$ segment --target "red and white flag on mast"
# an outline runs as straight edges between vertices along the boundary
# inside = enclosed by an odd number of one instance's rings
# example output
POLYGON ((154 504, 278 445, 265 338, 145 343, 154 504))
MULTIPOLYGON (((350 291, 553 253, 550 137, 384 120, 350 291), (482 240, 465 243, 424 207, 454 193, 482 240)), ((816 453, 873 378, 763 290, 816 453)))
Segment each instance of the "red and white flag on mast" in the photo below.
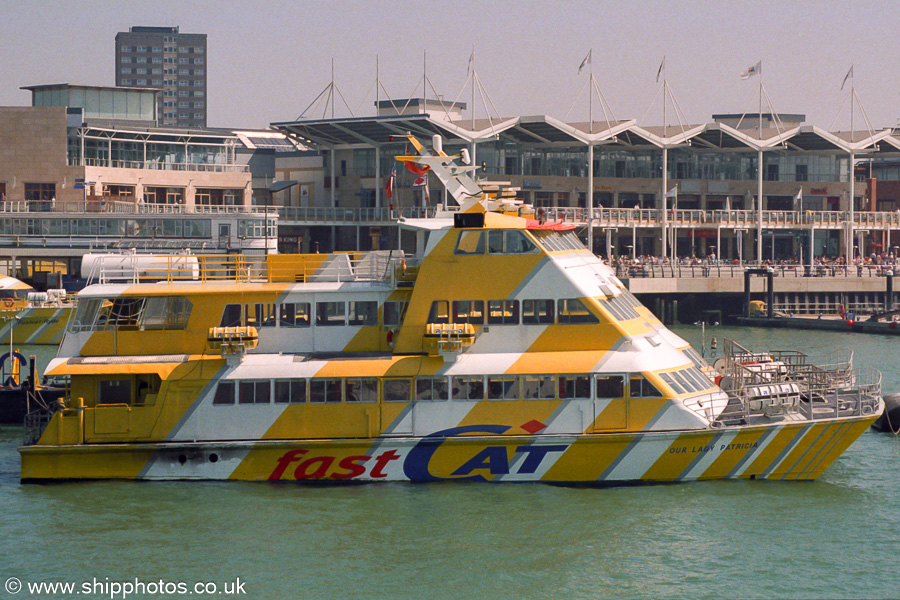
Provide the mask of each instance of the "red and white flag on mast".
POLYGON ((394 182, 396 175, 396 166, 392 166, 392 170, 385 187, 386 194, 388 199, 392 198, 393 194, 394 182))

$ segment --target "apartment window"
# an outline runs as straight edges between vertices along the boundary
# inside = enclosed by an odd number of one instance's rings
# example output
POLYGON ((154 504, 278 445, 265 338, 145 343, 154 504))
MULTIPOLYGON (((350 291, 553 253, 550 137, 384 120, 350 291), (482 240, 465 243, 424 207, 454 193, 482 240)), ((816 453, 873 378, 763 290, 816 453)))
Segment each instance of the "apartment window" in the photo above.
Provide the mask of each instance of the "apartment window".
POLYGON ((128 56, 122 56, 120 62, 124 64, 130 64, 132 61, 132 57, 128 56))
POLYGON ((55 198, 55 183, 25 183, 24 186, 25 200, 32 201, 42 200, 47 201, 55 198))
POLYGON ((147 57, 136 57, 136 58, 135 62, 139 64, 146 64, 147 62, 147 57))
POLYGON ((122 79, 121 81, 121 85, 126 86, 132 85, 132 80, 128 79, 122 79))
POLYGON ((301 404, 306 402, 307 396, 307 379, 284 379, 282 380, 275 380, 274 385, 275 396, 274 400, 276 404, 301 404))
POLYGON ((203 65, 204 63, 204 59, 200 58, 194 58, 193 60, 193 64, 196 65, 203 65))
POLYGON ((162 48, 160 47, 154 47, 156 46, 152 47, 152 52, 154 53, 158 53, 162 51, 162 48))
POLYGON ((178 64, 190 64, 190 59, 186 58, 179 58, 178 60, 178 64))
POLYGON ((121 68, 120 71, 123 74, 131 74, 131 69, 129 68, 121 68))

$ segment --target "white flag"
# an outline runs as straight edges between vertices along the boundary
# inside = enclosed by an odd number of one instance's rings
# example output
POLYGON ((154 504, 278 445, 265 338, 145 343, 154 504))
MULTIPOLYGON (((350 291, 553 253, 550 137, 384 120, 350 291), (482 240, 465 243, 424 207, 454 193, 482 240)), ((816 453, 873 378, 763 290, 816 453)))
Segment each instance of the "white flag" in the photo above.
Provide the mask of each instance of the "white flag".
POLYGON ((578 73, 579 75, 587 64, 591 63, 592 49, 591 49, 584 59, 580 65, 578 69, 578 73))
POLYGON ((845 77, 842 82, 841 89, 842 91, 844 87, 848 78, 852 78, 853 76, 853 67, 851 64, 851 66, 845 77))
POLYGON ((678 187, 677 185, 674 187, 665 194, 666 199, 667 198, 677 198, 677 193, 678 187))
POLYGON ((801 210, 802 206, 802 186, 797 193, 794 198, 794 210, 797 211, 801 210))
POLYGON ((761 73, 761 60, 754 65, 749 67, 744 71, 740 72, 741 79, 744 80, 748 79, 753 76, 761 73))

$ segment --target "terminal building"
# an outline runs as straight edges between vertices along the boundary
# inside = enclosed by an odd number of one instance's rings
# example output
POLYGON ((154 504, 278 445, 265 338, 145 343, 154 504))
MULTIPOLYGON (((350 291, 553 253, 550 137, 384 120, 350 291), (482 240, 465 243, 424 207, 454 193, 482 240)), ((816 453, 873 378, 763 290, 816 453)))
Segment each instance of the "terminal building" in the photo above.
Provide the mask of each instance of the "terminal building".
MULTIPOLYGON (((830 132, 806 123, 803 114, 716 114, 710 123, 686 126, 639 127, 634 121, 565 123, 546 115, 474 120, 463 117, 464 103, 418 99, 379 101, 376 116, 272 123, 271 128, 321 152, 325 177, 324 203, 331 209, 356 212, 359 217, 356 229, 335 220, 331 244, 338 249, 350 249, 360 242, 359 224, 386 216, 377 226, 387 225, 388 217, 435 210, 443 202, 443 192, 432 179, 426 193, 412 184, 419 176, 398 166, 393 199, 387 200, 384 188, 397 156, 409 151, 403 142, 392 141, 392 136, 413 132, 429 146, 432 135, 440 135, 448 155, 467 147, 480 176, 519 188, 518 197, 550 218, 563 218, 584 224, 582 235, 598 254, 673 256, 684 257, 711 255, 736 260, 804 260, 865 255, 897 245, 899 187, 874 184, 880 176, 900 179, 900 138, 890 129, 868 132, 830 132), (591 235, 587 234, 589 188, 593 208, 591 235)), ((283 206, 313 207, 294 190, 281 199, 283 206)), ((281 227, 302 221, 283 211, 281 227)), ((397 242, 390 236, 375 242, 383 248, 397 242)))

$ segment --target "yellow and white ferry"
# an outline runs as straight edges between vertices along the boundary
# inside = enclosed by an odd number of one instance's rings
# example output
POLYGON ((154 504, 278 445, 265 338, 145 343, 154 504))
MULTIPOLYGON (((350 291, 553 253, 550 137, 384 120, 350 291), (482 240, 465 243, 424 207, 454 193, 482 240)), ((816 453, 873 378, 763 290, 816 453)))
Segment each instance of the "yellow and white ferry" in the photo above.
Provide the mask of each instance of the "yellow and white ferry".
POLYGON ((460 205, 454 214, 402 223, 416 238, 415 252, 383 251, 321 255, 282 255, 199 258, 195 268, 169 262, 162 282, 118 284, 112 277, 84 289, 59 351, 45 373, 70 378, 70 393, 47 412, 29 415, 21 455, 23 480, 102 478, 303 481, 535 481, 600 485, 730 478, 815 480, 883 411, 879 373, 851 370, 849 362, 817 368, 799 354, 755 354, 731 345, 718 373, 646 309, 566 225, 508 215, 509 197, 479 184, 435 142, 430 151, 410 137, 419 154, 397 158, 430 168, 460 205))
POLYGON ((59 343, 63 335, 66 323, 74 305, 71 297, 62 289, 51 289, 44 292, 38 292, 31 286, 14 277, 0 277, 0 340, 9 340, 11 333, 13 344, 54 345, 59 343))

